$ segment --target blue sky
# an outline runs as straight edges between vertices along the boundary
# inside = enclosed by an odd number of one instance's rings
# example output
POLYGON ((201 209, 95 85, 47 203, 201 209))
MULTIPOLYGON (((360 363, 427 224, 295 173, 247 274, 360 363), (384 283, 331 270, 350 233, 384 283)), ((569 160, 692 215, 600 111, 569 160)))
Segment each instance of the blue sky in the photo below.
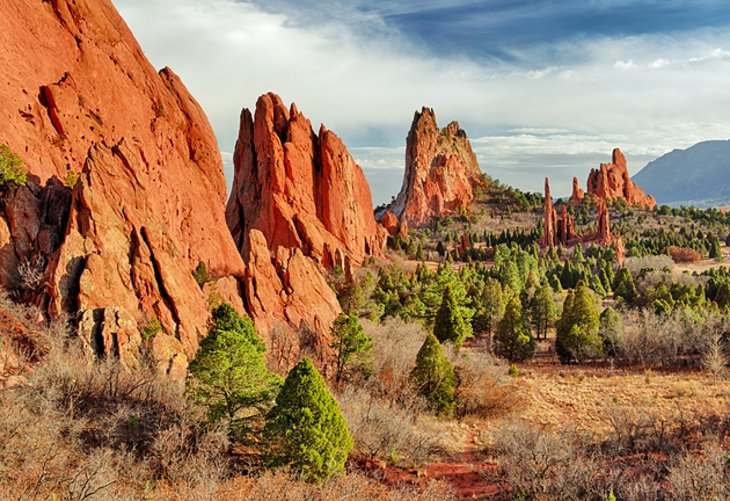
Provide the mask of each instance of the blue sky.
POLYGON ((414 112, 422 106, 434 107, 441 125, 456 119, 467 130, 484 172, 523 189, 541 191, 544 176, 550 176, 556 195, 568 194, 573 174, 584 184, 589 169, 609 159, 613 146, 623 148, 633 174, 651 160, 674 148, 685 148, 704 139, 730 139, 730 4, 721 1, 525 0, 450 1, 432 0, 413 2, 344 0, 333 2, 306 0, 113 0, 156 67, 170 66, 180 75, 207 112, 214 127, 231 178, 230 159, 241 107, 253 107, 259 94, 275 90, 286 102, 295 101, 316 127, 321 121, 341 136, 370 179, 376 203, 387 200, 400 189, 405 139, 414 112))

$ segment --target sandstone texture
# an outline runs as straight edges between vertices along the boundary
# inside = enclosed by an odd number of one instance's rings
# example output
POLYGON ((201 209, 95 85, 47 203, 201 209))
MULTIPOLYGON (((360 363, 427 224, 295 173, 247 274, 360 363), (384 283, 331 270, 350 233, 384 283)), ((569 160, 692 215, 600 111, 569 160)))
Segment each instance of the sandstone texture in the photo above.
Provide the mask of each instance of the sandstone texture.
POLYGON ((79 320, 96 350, 132 358, 139 342, 139 327, 155 316, 164 328, 155 342, 165 359, 163 368, 178 371, 197 350, 198 342, 207 332, 208 298, 191 274, 202 261, 213 279, 242 280, 245 266, 225 224, 225 181, 216 139, 204 113, 175 74, 167 67, 158 73, 148 61, 110 0, 5 0, 0 3, 0 67, 5 80, 0 87, 0 141, 21 157, 30 176, 27 187, 7 187, 3 192, 4 208, 0 224, 0 280, 4 286, 32 296, 54 316, 66 312, 79 320), (42 275, 42 280, 30 280, 32 273, 17 273, 21 263, 42 275))
POLYGON ((560 216, 553 204, 550 189, 549 181, 546 177, 545 182, 545 202, 543 222, 544 232, 541 241, 541 245, 545 247, 550 247, 558 245, 566 246, 576 242, 577 237, 574 218, 567 210, 566 204, 560 204, 560 216))
POLYGON ((347 278, 352 276, 352 267, 363 263, 366 258, 382 254, 389 230, 375 221, 369 186, 362 172, 337 135, 321 126, 316 135, 310 121, 292 104, 288 109, 278 96, 270 93, 259 97, 254 114, 244 108, 234 156, 235 171, 232 192, 227 205, 226 218, 233 238, 247 266, 244 284, 247 309, 276 361, 285 367, 305 350, 325 367, 330 351, 330 327, 342 309, 326 279, 327 270, 341 269, 347 278))
POLYGON ((433 216, 452 214, 469 206, 475 197, 475 190, 482 182, 482 174, 475 155, 465 132, 457 122, 452 122, 442 130, 439 129, 433 109, 423 107, 422 112, 416 112, 407 138, 405 175, 401 190, 389 209, 397 216, 401 224, 413 228, 424 224, 433 216))
POLYGON ((652 209, 656 207, 656 202, 653 196, 645 194, 642 189, 631 180, 628 172, 626 160, 620 149, 616 148, 612 154, 612 162, 607 164, 600 164, 599 169, 592 169, 589 175, 587 185, 587 194, 594 198, 609 202, 616 200, 625 200, 629 207, 634 207, 652 209))
POLYGON ((248 109, 242 111, 239 135, 234 154, 235 173, 232 192, 227 205, 227 221, 236 244, 244 256, 249 251, 249 230, 256 229, 262 233, 272 251, 276 254, 278 246, 288 249, 297 248, 326 268, 344 267, 346 258, 359 265, 368 255, 381 255, 387 235, 386 230, 375 221, 370 190, 363 173, 338 137, 323 126, 315 133, 309 120, 299 112, 295 104, 288 109, 277 95, 269 93, 258 98, 254 117, 248 109))

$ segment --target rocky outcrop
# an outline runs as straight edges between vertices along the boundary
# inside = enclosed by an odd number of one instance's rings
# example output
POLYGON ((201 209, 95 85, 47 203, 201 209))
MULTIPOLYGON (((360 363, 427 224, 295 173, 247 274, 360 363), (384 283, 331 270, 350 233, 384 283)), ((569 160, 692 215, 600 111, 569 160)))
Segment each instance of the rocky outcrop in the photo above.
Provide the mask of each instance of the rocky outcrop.
POLYGON ((583 201, 585 197, 585 192, 579 186, 579 182, 577 177, 573 177, 572 188, 572 193, 569 201, 571 204, 576 205, 583 201))
POLYGON ((329 353, 331 325, 341 310, 336 297, 326 280, 324 270, 339 267, 351 278, 353 266, 360 264, 368 257, 382 255, 388 231, 374 220, 370 190, 362 171, 338 137, 322 125, 316 135, 310 122, 293 103, 289 110, 276 94, 265 94, 258 99, 254 116, 244 108, 234 156, 235 172, 233 187, 227 206, 226 218, 235 242, 247 265, 245 284, 246 306, 277 363, 285 366, 294 361, 302 350, 307 350, 325 366, 329 353))
POLYGON ((546 177, 545 184, 545 203, 543 221, 544 232, 539 244, 544 247, 552 247, 558 245, 568 246, 580 243, 592 243, 603 246, 614 245, 618 260, 622 262, 624 255, 624 246, 620 237, 614 237, 611 232, 609 211, 605 200, 598 199, 597 227, 595 232, 588 232, 580 236, 576 233, 574 217, 568 212, 566 203, 560 203, 560 217, 553 204, 550 191, 549 181, 546 177))
POLYGON ((644 193, 631 179, 628 172, 626 160, 620 149, 615 148, 612 155, 612 162, 608 164, 600 164, 599 169, 592 169, 589 175, 587 185, 587 194, 594 198, 609 202, 616 200, 624 200, 631 207, 652 209, 656 207, 656 202, 653 196, 644 193))
POLYGON ((319 266, 310 258, 304 255, 301 249, 279 246, 275 253, 271 252, 265 237, 259 230, 253 229, 248 236, 249 246, 245 254, 246 270, 246 296, 249 311, 272 356, 277 358, 276 363, 286 367, 295 362, 300 353, 306 352, 322 363, 330 359, 330 328, 341 311, 337 297, 323 275, 319 266))
POLYGON ((475 155, 465 132, 457 122, 452 122, 441 131, 438 127, 434 111, 424 107, 420 113, 416 112, 407 138, 405 175, 401 190, 389 209, 397 216, 401 223, 413 228, 424 224, 431 216, 450 214, 468 207, 474 199, 476 187, 481 184, 482 174, 475 155))
POLYGON ((227 207, 227 221, 236 244, 244 256, 249 250, 248 237, 251 229, 260 230, 274 253, 279 246, 289 249, 297 248, 327 268, 343 265, 346 257, 358 265, 368 256, 381 254, 387 235, 385 229, 374 220, 370 190, 363 173, 338 137, 323 126, 316 135, 309 120, 292 104, 288 110, 277 94, 265 94, 258 99, 254 118, 246 108, 242 111, 239 135, 234 155, 235 173, 232 191, 227 207))
POLYGON ((396 236, 399 232, 399 222, 397 217, 394 213, 387 209, 380 217, 380 222, 387 231, 390 236, 396 236))
POLYGON ((574 218, 567 210, 566 204, 560 204, 561 211, 559 217, 557 211, 553 204, 550 188, 549 181, 546 177, 545 182, 545 201, 543 223, 543 235, 540 242, 543 247, 552 247, 558 245, 568 245, 575 241, 577 237, 574 218))
POLYGON ((163 330, 154 340, 166 371, 183 367, 207 331, 208 299, 191 274, 201 261, 214 280, 243 278, 244 263, 230 236, 224 219, 225 181, 216 139, 202 110, 171 70, 154 71, 110 0, 36 0, 6 0, 0 3, 0 64, 5 80, 0 89, 0 140, 21 157, 30 175, 29 186, 5 192, 5 215, 0 225, 2 282, 5 287, 19 288, 19 276, 10 272, 21 262, 36 263, 43 277, 37 298, 54 316, 67 312, 83 320, 85 330, 101 340, 104 353, 126 353, 135 349, 140 324, 153 317, 159 318, 163 330))
POLYGON ((544 200, 543 231, 541 239, 541 245, 544 247, 553 247, 556 243, 556 223, 557 215, 553 204, 549 182, 549 180, 546 176, 544 186, 545 193, 544 200))

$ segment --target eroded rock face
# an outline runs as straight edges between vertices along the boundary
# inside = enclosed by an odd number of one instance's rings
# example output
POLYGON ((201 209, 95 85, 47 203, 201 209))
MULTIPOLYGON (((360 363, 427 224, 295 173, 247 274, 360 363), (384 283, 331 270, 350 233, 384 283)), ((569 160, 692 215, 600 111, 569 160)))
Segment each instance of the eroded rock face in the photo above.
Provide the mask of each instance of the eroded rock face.
POLYGON ((361 170, 338 137, 322 125, 316 135, 310 122, 293 103, 289 109, 276 94, 265 94, 258 99, 254 116, 247 108, 242 111, 239 135, 234 155, 235 173, 233 187, 226 211, 228 225, 247 267, 244 281, 246 306, 277 365, 285 368, 305 350, 325 368, 330 354, 330 329, 341 308, 325 277, 325 270, 340 267, 347 276, 352 276, 352 267, 360 264, 369 256, 382 255, 388 233, 386 229, 375 221, 369 187, 361 170))
POLYGON ((424 107, 420 113, 416 112, 407 140, 406 151, 406 166, 403 184, 400 192, 389 209, 399 218, 400 223, 412 228, 426 223, 431 216, 450 214, 467 207, 474 199, 475 189, 481 182, 481 172, 475 155, 465 132, 457 122, 451 122, 443 131, 438 128, 434 111, 424 107))
POLYGON ((631 179, 629 175, 625 157, 619 148, 613 150, 612 163, 600 165, 599 169, 592 169, 589 175, 587 185, 587 194, 595 198, 610 202, 622 198, 631 207, 636 207, 652 209, 656 207, 656 202, 653 196, 645 194, 631 179))
POLYGON ((45 290, 40 296, 52 314, 114 310, 132 339, 136 324, 154 316, 161 320, 164 336, 174 339, 159 349, 176 369, 196 352, 199 340, 207 333, 208 299, 191 275, 201 260, 214 278, 243 278, 244 265, 224 222, 225 181, 216 139, 203 112, 172 70, 155 71, 109 0, 6 0, 0 3, 0 67, 7 83, 0 86, 0 139, 22 158, 33 182, 9 195, 12 203, 0 225, 0 237, 13 247, 0 255, 3 282, 18 278, 7 275, 15 261, 40 255, 44 260, 45 290), (59 182, 70 174, 79 179, 72 191, 59 182))
POLYGON ((303 254, 302 249, 279 246, 276 252, 271 252, 265 237, 261 231, 252 229, 248 238, 249 245, 245 255, 246 269, 246 297, 248 309, 267 347, 271 357, 277 358, 276 363, 286 369, 294 363, 302 352, 306 352, 323 364, 330 358, 331 348, 330 327, 341 311, 337 297, 327 282, 318 264, 303 254))
POLYGON ((575 221, 573 216, 568 212, 566 204, 560 204, 560 216, 552 203, 549 181, 546 177, 545 182, 545 202, 543 222, 544 230, 540 244, 544 247, 550 247, 558 245, 562 245, 566 246, 575 243, 578 236, 575 229, 575 221))
POLYGON ((369 255, 380 255, 385 244, 386 230, 374 220, 370 190, 361 169, 355 162, 339 138, 322 126, 318 134, 314 133, 310 121, 293 105, 288 110, 277 94, 265 94, 258 99, 254 118, 246 108, 242 111, 239 135, 234 155, 235 173, 232 193, 227 205, 227 221, 237 246, 245 256, 249 249, 248 237, 251 229, 260 230, 274 253, 278 247, 301 249, 304 255, 312 258, 327 268, 344 267, 345 256, 358 265, 369 255))

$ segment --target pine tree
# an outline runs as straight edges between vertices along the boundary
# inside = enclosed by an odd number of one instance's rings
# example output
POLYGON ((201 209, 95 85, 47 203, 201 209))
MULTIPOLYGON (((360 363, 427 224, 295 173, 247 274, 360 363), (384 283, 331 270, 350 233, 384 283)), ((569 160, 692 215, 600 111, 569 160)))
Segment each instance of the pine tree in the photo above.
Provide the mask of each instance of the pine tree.
POLYGON ((416 365, 411 373, 411 377, 419 391, 430 403, 436 414, 440 416, 452 416, 455 405, 456 376, 453 367, 445 355, 442 347, 438 340, 433 334, 429 334, 426 338, 416 357, 416 365))
POLYGON ((452 291, 451 287, 446 287, 442 299, 441 305, 436 315, 434 327, 434 333, 437 339, 441 342, 451 341, 457 350, 461 347, 463 340, 468 336, 469 332, 467 326, 462 317, 452 291))
POLYGON ((623 298, 628 304, 633 304, 638 296, 638 292, 635 286, 633 278, 627 267, 621 267, 616 274, 614 279, 613 288, 615 296, 623 298))
POLYGON ((308 358, 303 358, 289 373, 276 400, 276 406, 270 411, 264 431, 264 436, 268 443, 268 459, 273 467, 287 466, 306 480, 312 482, 319 482, 334 474, 343 472, 345 461, 355 445, 336 401, 327 387, 323 378, 308 358))
POLYGON ((535 346, 535 340, 523 312, 521 302, 517 296, 512 296, 507 304, 504 315, 498 324, 496 330, 494 337, 494 351, 497 355, 512 361, 521 361, 530 357, 534 354, 535 346))
POLYGON ((710 259, 714 259, 718 261, 722 261, 723 259, 722 251, 719 239, 713 235, 709 242, 709 255, 710 259))
POLYGON ((576 359, 579 363, 583 359, 599 355, 602 350, 602 341, 599 335, 599 315, 597 307, 588 287, 581 283, 574 292, 569 294, 566 300, 558 327, 556 339, 556 351, 562 362, 567 363, 576 359))
POLYGON ((373 344, 372 339, 366 336, 363 328, 357 316, 353 314, 346 315, 342 312, 335 321, 331 330, 333 340, 331 347, 335 350, 336 358, 336 381, 340 382, 352 369, 356 368, 367 375, 370 371, 370 362, 373 344))
POLYGON ((479 315, 475 318, 477 325, 490 335, 495 326, 499 321, 504 313, 505 303, 502 287, 497 279, 492 278, 488 278, 482 290, 480 309, 479 315))
POLYGON ((231 431, 243 433, 247 421, 266 411, 271 406, 282 379, 266 370, 265 346, 256 334, 254 326, 249 318, 240 316, 230 305, 225 304, 214 309, 212 317, 213 323, 209 335, 201 341, 196 357, 189 366, 188 392, 192 400, 207 407, 209 420, 213 422, 223 419, 229 419, 231 431), (246 418, 239 415, 245 410, 246 418))
POLYGON ((603 340, 604 351, 606 355, 615 356, 621 344, 623 335, 623 329, 621 320, 616 311, 609 306, 601 314, 599 320, 599 334, 603 340))
POLYGON ((549 285, 546 283, 538 288, 530 304, 530 319, 534 327, 538 339, 547 339, 547 333, 550 326, 551 328, 557 317, 557 308, 553 296, 553 292, 549 285))

